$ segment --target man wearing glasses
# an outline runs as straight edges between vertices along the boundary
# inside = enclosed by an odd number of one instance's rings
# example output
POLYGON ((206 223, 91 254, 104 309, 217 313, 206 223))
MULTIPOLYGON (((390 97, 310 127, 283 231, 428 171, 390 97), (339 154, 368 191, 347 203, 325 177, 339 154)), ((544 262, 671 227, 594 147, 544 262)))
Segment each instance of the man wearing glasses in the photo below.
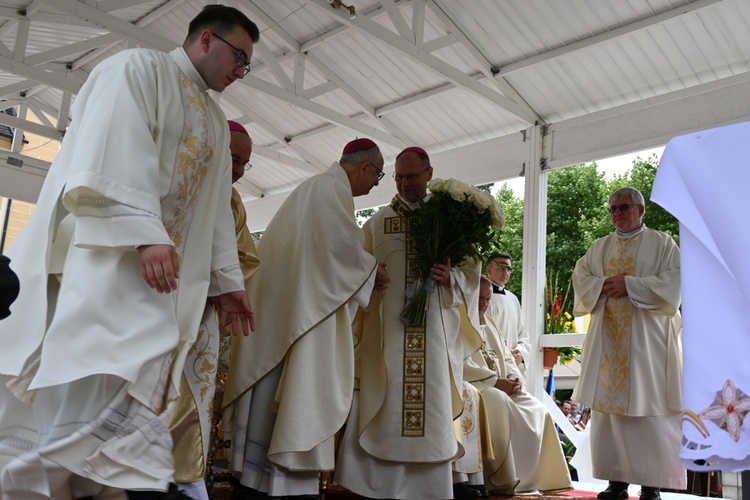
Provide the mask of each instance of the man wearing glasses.
MULTIPOLYGON (((480 268, 475 260, 458 267, 437 263, 431 268, 437 287, 429 299, 425 326, 404 325, 399 318, 404 305, 406 288, 410 281, 408 249, 411 243, 404 215, 426 199, 428 182, 432 179, 433 171, 428 154, 421 147, 408 147, 396 157, 394 178, 398 195, 364 225, 365 248, 386 266, 392 282, 384 292, 374 293, 370 304, 360 312, 362 320, 354 331, 361 339, 357 347, 357 370, 359 389, 355 394, 349 419, 338 457, 335 481, 358 494, 370 498, 413 499, 476 498, 479 492, 464 485, 453 486, 452 463, 458 451, 453 420, 464 406, 461 398, 463 353, 457 339, 468 310, 475 311, 480 268)), ((476 330, 472 330, 478 345, 482 342, 476 330)))
POLYGON ((82 87, 71 110, 72 122, 42 189, 36 211, 9 251, 22 285, 14 315, 0 323, 0 371, 0 469, 0 490, 5 500, 37 498, 47 496, 73 498, 127 496, 128 500, 187 498, 174 484, 173 442, 168 427, 178 393, 185 358, 196 337, 209 295, 222 324, 233 324, 233 332, 249 334, 255 323, 240 270, 230 209, 231 166, 227 120, 207 90, 221 91, 244 75, 260 31, 239 9, 209 4, 191 21, 184 44, 169 53, 143 49, 125 50, 97 64, 82 87))
POLYGON ((511 276, 512 270, 512 262, 510 254, 497 252, 491 255, 487 261, 486 272, 493 286, 493 293, 487 313, 496 323, 503 335, 507 345, 521 373, 525 376, 526 368, 524 361, 531 353, 530 339, 522 320, 520 303, 516 295, 505 287, 511 276))
POLYGON ((288 196, 267 227, 258 245, 259 268, 249 283, 248 295, 259 313, 256 333, 247 337, 233 336, 230 368, 224 396, 224 429, 234 431, 232 441, 232 468, 237 480, 232 498, 242 499, 310 496, 317 499, 319 489, 318 472, 333 470, 335 465, 334 437, 346 420, 350 409, 354 382, 354 353, 352 324, 358 305, 367 306, 373 289, 387 286, 389 280, 386 271, 364 247, 364 235, 355 220, 353 197, 365 195, 378 183, 385 162, 379 148, 371 139, 361 138, 349 142, 344 148, 341 158, 326 171, 304 181, 288 196))
POLYGON ((616 232, 597 240, 576 264, 573 276, 575 316, 592 315, 583 349, 581 373, 573 398, 592 409, 591 447, 594 477, 610 481, 608 487, 597 496, 604 500, 622 500, 628 497, 628 487, 630 483, 641 484, 640 500, 659 500, 659 487, 681 490, 686 488, 686 475, 679 458, 681 439, 681 356, 679 347, 680 267, 680 250, 670 236, 662 232, 646 228, 642 221, 645 211, 643 195, 635 188, 625 187, 610 195, 608 209, 616 232))

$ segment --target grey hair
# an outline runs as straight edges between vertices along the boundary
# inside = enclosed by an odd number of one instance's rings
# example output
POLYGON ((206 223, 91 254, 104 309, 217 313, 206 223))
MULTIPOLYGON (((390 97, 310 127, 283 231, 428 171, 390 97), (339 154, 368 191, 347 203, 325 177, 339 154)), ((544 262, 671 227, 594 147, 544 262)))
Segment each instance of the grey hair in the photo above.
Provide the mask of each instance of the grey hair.
POLYGON ((342 155, 339 161, 339 164, 343 164, 358 165, 363 162, 368 161, 375 163, 378 159, 380 155, 379 147, 376 146, 368 149, 342 155))
POLYGON ((633 203, 635 205, 645 206, 644 197, 638 189, 631 187, 624 187, 617 190, 611 194, 608 200, 610 203, 613 199, 622 198, 629 198, 633 203))
POLYGON ((251 149, 253 145, 253 139, 247 134, 237 130, 234 130, 230 131, 230 139, 232 135, 237 134, 248 139, 250 143, 251 149))

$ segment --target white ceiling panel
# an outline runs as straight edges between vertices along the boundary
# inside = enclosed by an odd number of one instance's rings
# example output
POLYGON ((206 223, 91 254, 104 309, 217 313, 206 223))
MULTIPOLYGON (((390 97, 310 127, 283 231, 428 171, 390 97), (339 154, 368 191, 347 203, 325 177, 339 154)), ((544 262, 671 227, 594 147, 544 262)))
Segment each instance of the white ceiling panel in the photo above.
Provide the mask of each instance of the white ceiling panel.
MULTIPOLYGON (((576 126, 640 109, 671 109, 670 102, 705 95, 704 102, 717 102, 717 91, 740 96, 750 80, 750 1, 738 0, 348 0, 356 10, 355 20, 344 7, 336 9, 326 0, 226 0, 259 24, 262 43, 255 47, 251 75, 219 97, 226 116, 244 123, 254 139, 253 168, 237 186, 247 201, 283 195, 307 177, 321 171, 339 157, 344 144, 355 137, 371 136, 381 145, 389 172, 396 154, 406 145, 416 144, 452 160, 458 148, 486 148, 539 122, 570 135, 576 126)), ((183 41, 189 22, 208 0, 44 0, 5 0, 0 7, 0 92, 6 101, 55 116, 99 61, 127 47, 154 46, 166 49, 183 41)), ((745 115, 735 106, 714 106, 727 116, 691 109, 690 118, 712 124, 735 121, 745 115)), ((672 110, 658 122, 668 131, 683 118, 672 110)), ((463 166, 454 175, 466 174, 466 168, 479 168, 483 173, 467 177, 486 179, 488 166, 463 166)), ((47 123, 37 130, 56 140, 60 133, 47 123)), ((581 156, 557 144, 567 158, 581 156)), ((514 166, 502 172, 521 171, 514 166)))

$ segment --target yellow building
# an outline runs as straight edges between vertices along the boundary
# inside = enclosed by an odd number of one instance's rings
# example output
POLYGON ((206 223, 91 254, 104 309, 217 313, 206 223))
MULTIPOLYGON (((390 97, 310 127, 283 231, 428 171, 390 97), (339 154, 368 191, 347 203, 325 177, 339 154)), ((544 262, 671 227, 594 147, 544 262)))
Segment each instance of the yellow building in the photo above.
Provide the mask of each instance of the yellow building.
MULTIPOLYGON (((0 197, 0 226, 3 230, 0 234, 0 253, 4 253, 28 220, 35 209, 35 204, 0 197)), ((59 141, 25 132, 24 141, 20 154, 49 162, 53 161, 59 150, 60 145, 59 141)), ((12 129, 0 125, 0 149, 10 151, 12 147, 12 129)), ((31 112, 27 112, 26 116, 21 118, 38 123, 40 122, 31 112)), ((55 119, 48 117, 54 124, 55 119)))

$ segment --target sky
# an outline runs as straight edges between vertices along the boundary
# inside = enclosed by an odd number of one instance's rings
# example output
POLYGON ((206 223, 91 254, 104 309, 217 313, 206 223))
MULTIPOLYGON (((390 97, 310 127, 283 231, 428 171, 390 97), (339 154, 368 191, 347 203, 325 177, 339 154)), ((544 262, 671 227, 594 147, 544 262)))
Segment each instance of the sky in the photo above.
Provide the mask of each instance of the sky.
MULTIPOLYGON (((660 146, 659 148, 650 149, 618 156, 597 160, 596 161, 599 170, 604 172, 607 180, 612 179, 614 176, 623 174, 631 168, 633 160, 637 157, 644 159, 649 158, 652 154, 656 154, 658 160, 660 159, 665 148, 660 146)), ((495 184, 494 192, 500 188, 505 182, 513 191, 516 196, 523 197, 524 191, 524 178, 519 177, 508 181, 502 181, 495 184)))

